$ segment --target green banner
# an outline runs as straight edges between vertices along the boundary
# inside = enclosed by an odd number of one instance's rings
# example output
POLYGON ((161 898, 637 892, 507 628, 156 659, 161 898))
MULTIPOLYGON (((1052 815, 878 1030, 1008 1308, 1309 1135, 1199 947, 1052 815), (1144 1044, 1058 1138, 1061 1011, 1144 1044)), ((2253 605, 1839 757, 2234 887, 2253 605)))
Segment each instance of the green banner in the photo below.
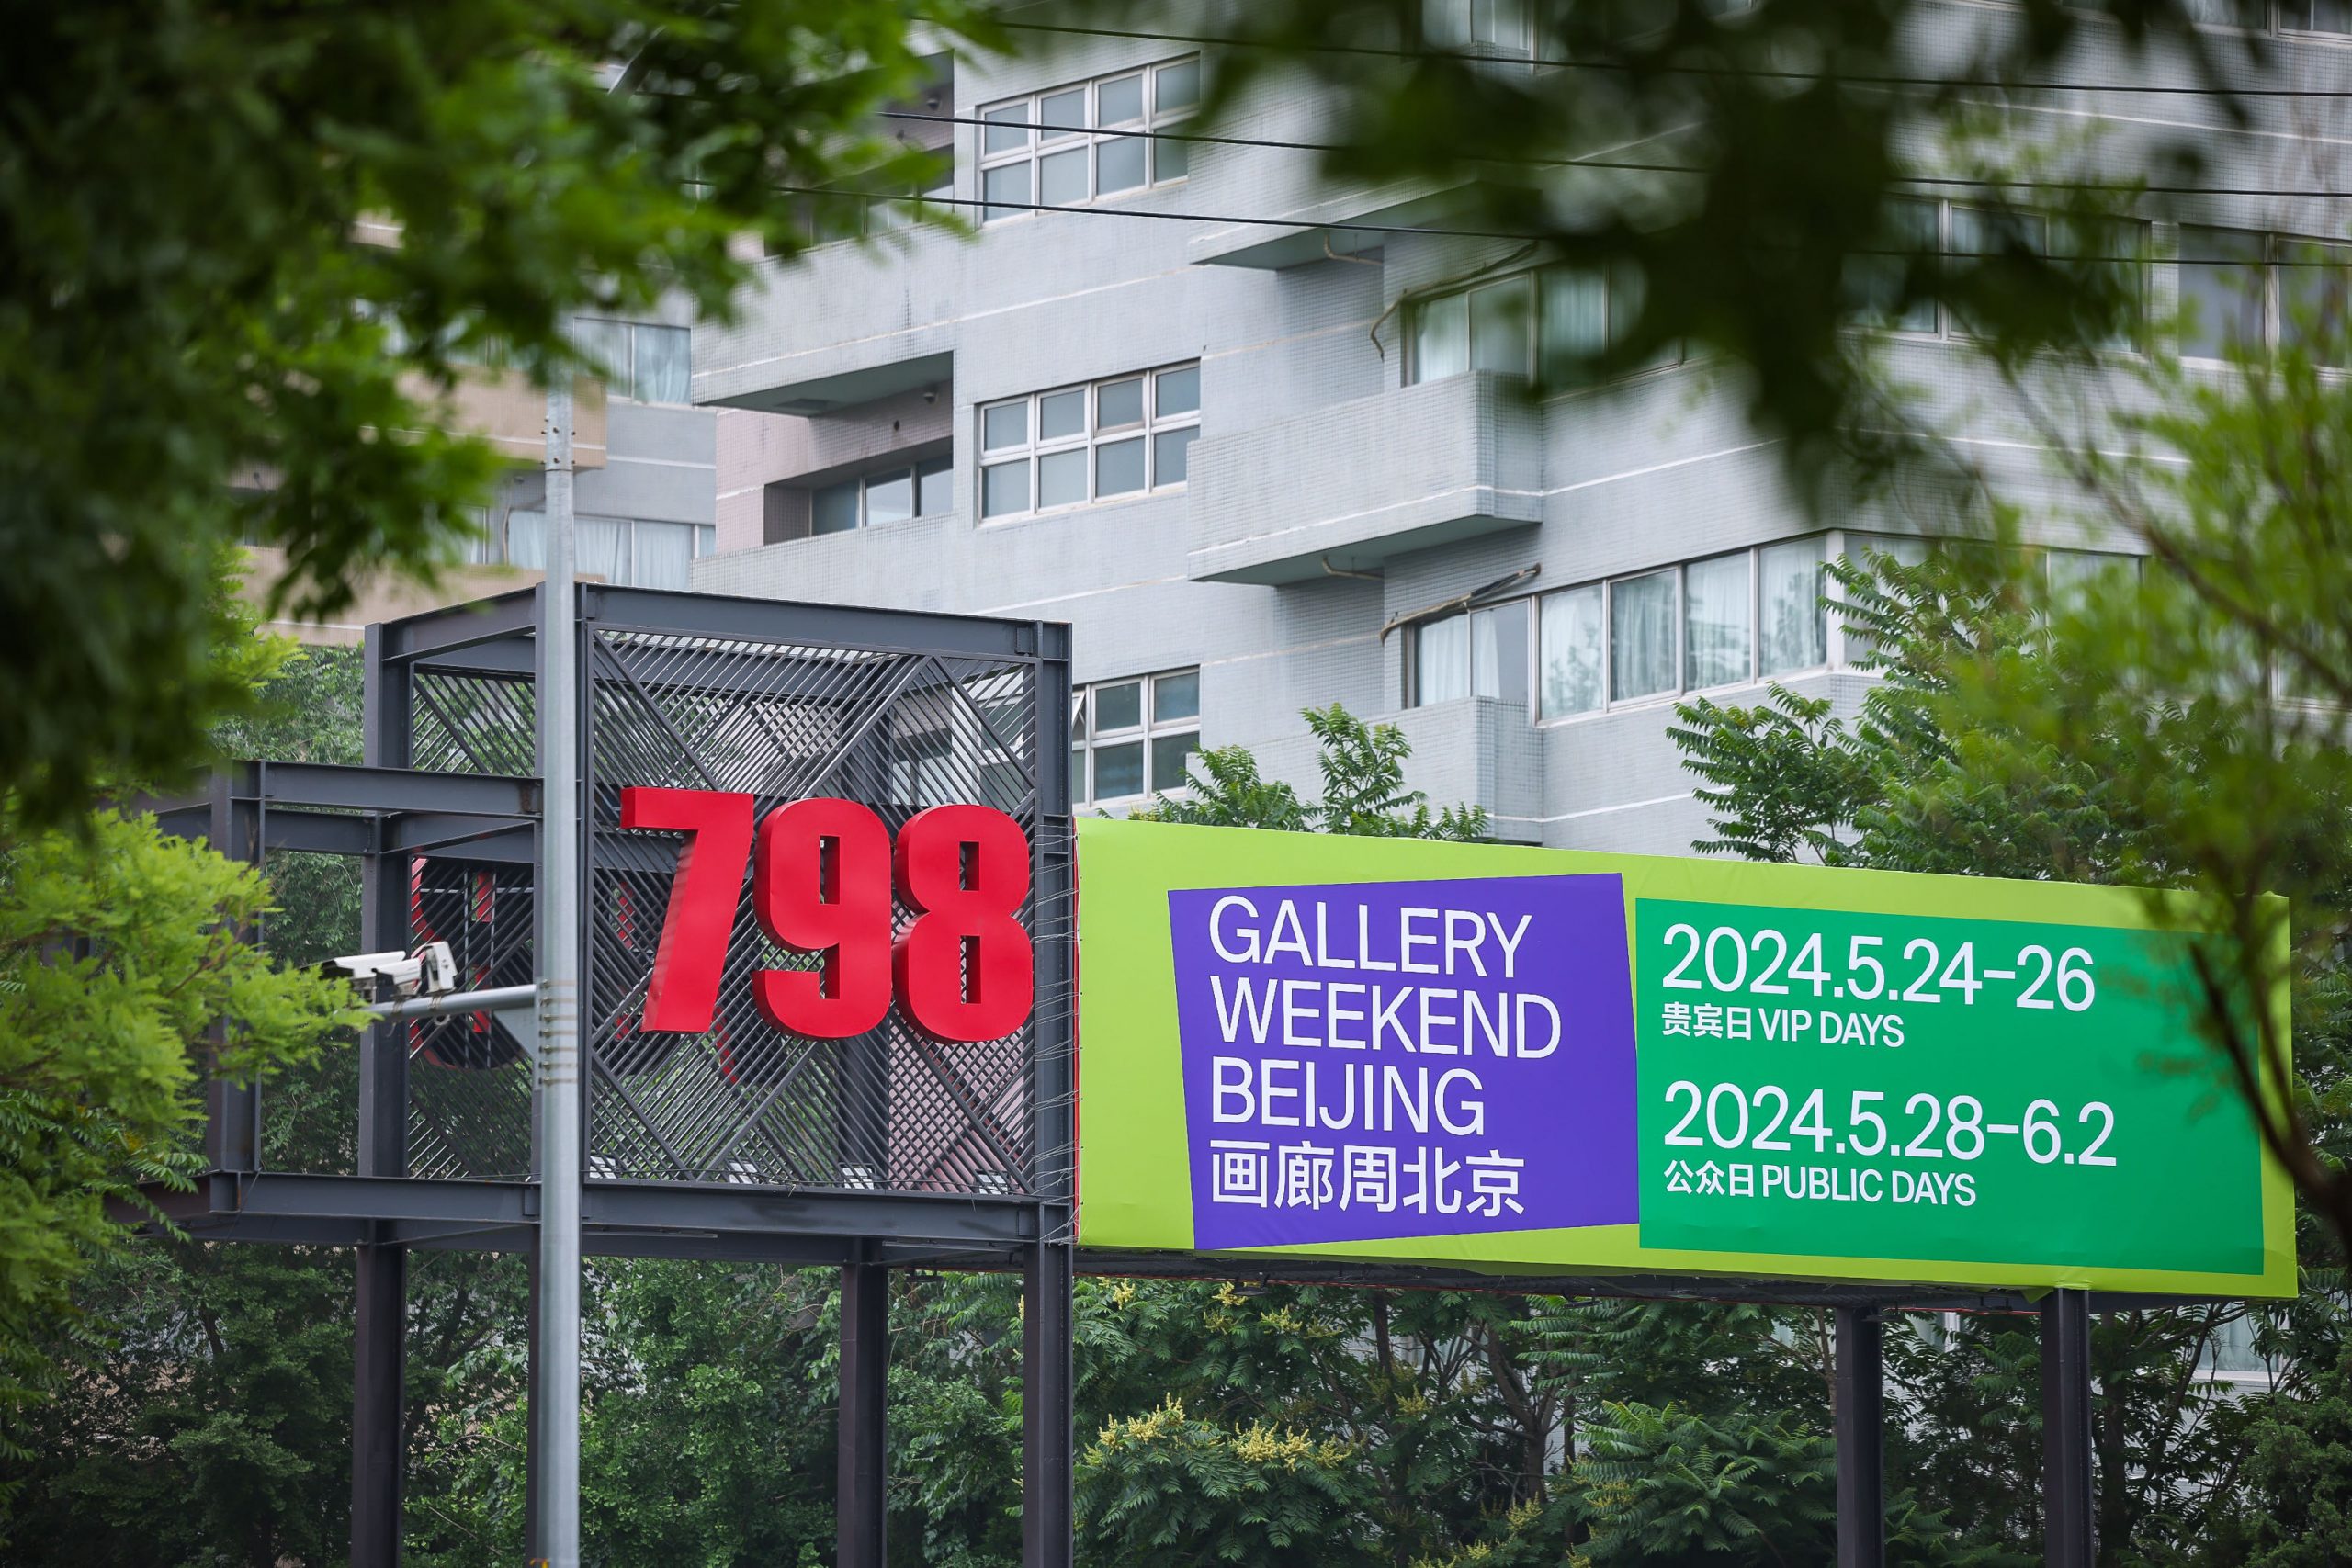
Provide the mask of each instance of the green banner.
POLYGON ((1352 1259, 1515 1273, 1627 1273, 2257 1296, 2293 1292, 2291 1195, 2215 1049, 2204 1042, 2185 936, 2161 929, 2163 908, 2137 890, 1098 821, 1080 824, 1080 1244, 1086 1248, 1352 1259))

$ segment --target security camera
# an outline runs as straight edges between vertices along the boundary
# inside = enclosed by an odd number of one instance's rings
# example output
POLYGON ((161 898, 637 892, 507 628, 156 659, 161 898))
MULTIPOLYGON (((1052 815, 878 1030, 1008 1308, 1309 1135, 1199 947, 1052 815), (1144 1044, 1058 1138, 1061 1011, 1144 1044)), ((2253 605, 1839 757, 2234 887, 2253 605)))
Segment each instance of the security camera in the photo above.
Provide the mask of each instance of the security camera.
POLYGON ((413 953, 400 950, 349 955, 328 960, 320 966, 322 975, 343 975, 363 988, 379 995, 388 987, 394 998, 447 994, 456 988, 457 970, 450 944, 436 941, 425 943, 413 953))

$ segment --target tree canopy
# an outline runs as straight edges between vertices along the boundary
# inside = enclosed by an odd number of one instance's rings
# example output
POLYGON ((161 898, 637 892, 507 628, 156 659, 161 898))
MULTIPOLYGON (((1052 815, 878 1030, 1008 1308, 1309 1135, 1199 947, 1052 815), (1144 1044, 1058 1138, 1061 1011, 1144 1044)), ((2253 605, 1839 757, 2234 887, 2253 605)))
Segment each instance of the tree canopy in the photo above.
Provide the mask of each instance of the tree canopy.
POLYGON ((785 188, 853 181, 914 189, 921 154, 871 134, 869 111, 928 78, 924 57, 977 22, 965 0, 474 0, 459 6, 411 0, 175 0, 61 6, 18 0, 0 9, 0 541, 13 565, 0 585, 0 789, 45 821, 79 810, 101 780, 161 776, 198 758, 209 726, 248 690, 215 656, 236 631, 210 590, 227 550, 242 540, 285 550, 277 607, 303 617, 347 605, 356 580, 383 566, 423 571, 454 558, 496 464, 485 445, 451 429, 440 401, 469 365, 498 360, 542 376, 580 360, 566 333, 575 312, 638 312, 671 293, 720 317, 760 250, 787 255, 810 241, 812 213, 785 188))

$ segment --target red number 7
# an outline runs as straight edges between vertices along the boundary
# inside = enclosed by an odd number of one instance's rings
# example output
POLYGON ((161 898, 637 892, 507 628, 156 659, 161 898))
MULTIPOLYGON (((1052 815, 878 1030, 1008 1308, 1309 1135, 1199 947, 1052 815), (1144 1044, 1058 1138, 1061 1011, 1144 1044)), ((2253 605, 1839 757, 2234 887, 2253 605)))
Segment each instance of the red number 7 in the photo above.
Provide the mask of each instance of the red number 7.
POLYGON ((649 982, 640 1031, 705 1033, 713 1026, 717 997, 753 834, 753 796, 745 793, 632 786, 621 790, 620 827, 685 832, 690 836, 680 851, 675 876, 649 982))

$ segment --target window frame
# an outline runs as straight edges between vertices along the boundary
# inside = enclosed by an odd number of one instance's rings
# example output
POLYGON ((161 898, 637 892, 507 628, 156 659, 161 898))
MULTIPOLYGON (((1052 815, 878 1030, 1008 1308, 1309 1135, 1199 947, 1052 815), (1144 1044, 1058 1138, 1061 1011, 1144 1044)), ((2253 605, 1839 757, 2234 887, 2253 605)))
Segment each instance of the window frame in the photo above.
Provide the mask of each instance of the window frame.
MULTIPOLYGON (((2261 276, 2262 341, 2257 348, 2264 357, 2276 357, 2289 343, 2288 267, 2301 265, 2287 254, 2298 248, 2332 252, 2342 258, 2339 268, 2348 294, 2352 292, 2352 243, 2265 230, 2238 229, 2209 224, 2182 224, 2177 230, 2174 252, 2176 316, 2177 311, 2185 269, 2199 266, 2259 267, 2261 276), (2259 261, 2211 261, 2185 256, 2188 234, 2193 230, 2200 233, 2250 236, 2258 243, 2259 261)), ((2175 342, 2181 359, 2199 366, 2226 365, 2228 356, 2191 352, 2176 319, 2175 342)), ((2323 373, 2352 370, 2352 364, 2336 366, 2318 365, 2323 373)))
POLYGON ((978 404, 974 410, 976 455, 975 508, 980 526, 1075 513, 1090 507, 1129 502, 1182 491, 1189 483, 1189 440, 1186 444, 1185 478, 1170 480, 1161 479, 1160 437, 1201 426, 1198 359, 1171 363, 978 404), (1079 500, 1039 504, 1043 460, 1071 453, 1084 453, 1085 492, 1079 500), (1140 488, 1102 493, 1101 477, 1102 450, 1134 441, 1141 445, 1143 482, 1140 488), (988 474, 993 469, 1018 464, 1026 466, 1025 506, 994 513, 988 510, 988 474), (1131 382, 1139 384, 1142 419, 1106 426, 1101 414, 1103 391, 1131 382), (1078 395, 1083 411, 1078 432, 1046 437, 1041 428, 1046 400, 1078 395), (988 446, 989 413, 1016 407, 1024 409, 1022 442, 1000 446, 988 446), (1193 406, 1169 414, 1160 412, 1163 378, 1188 370, 1196 377, 1193 406))
POLYGON ((1151 62, 988 103, 978 108, 975 131, 977 183, 983 228, 1045 215, 1046 211, 1079 208, 1182 183, 1190 177, 1190 149, 1171 157, 1159 135, 1189 122, 1197 109, 1203 56, 1196 52, 1151 62), (1046 159, 1084 151, 1087 195, 1077 200, 1047 203, 1043 186, 1046 159), (1143 150, 1143 180, 1108 191, 1102 188, 1102 147, 1115 142, 1134 142, 1143 150), (988 176, 994 171, 1026 164, 1028 206, 994 209, 988 204, 988 176), (1105 126, 1102 119, 1102 91, 1133 79, 1139 83, 1139 116, 1105 126), (1049 120, 1044 105, 1074 93, 1085 94, 1085 129, 1050 131, 1044 127, 1068 123, 1058 118, 1049 120), (1170 108, 1161 103, 1163 75, 1189 64, 1196 71, 1192 101, 1170 108), (1021 145, 989 152, 990 118, 1021 109, 1019 120, 1007 120, 1002 129, 1023 128, 1021 145), (1166 161, 1182 165, 1175 174, 1163 173, 1166 161))
MULTIPOLYGON (((637 575, 637 534, 640 527, 689 529, 692 543, 689 562, 708 558, 716 553, 716 525, 665 519, 648 519, 583 513, 576 515, 575 523, 615 525, 624 529, 628 576, 612 580, 615 586, 642 586, 637 575)), ((544 530, 546 513, 539 508, 510 507, 500 513, 494 525, 489 524, 467 545, 466 564, 511 566, 519 570, 544 570, 544 565, 517 564, 513 558, 512 524, 516 515, 537 519, 544 530)))
MULTIPOLYGON (((1848 541, 1867 537, 1852 531, 1828 530, 1778 537, 1747 546, 1455 610, 1411 622, 1401 664, 1404 707, 1414 708, 1463 698, 1425 696, 1420 661, 1421 639, 1427 627, 1518 604, 1526 604, 1526 703, 1531 723, 1540 726, 1582 721, 1615 712, 1658 706, 1685 699, 1828 671, 1842 665, 1838 643, 1825 609, 1820 612, 1818 660, 1765 672, 1763 558, 1765 552, 1810 542, 1817 547, 1816 570, 1825 573, 1829 561, 1848 557, 1848 541), (1691 684, 1689 603, 1690 567, 1744 557, 1747 570, 1746 674, 1702 687, 1691 684), (1662 576, 1671 579, 1673 684, 1667 690, 1623 698, 1615 697, 1616 668, 1613 636, 1619 590, 1626 583, 1662 576), (1600 662, 1597 671, 1599 701, 1593 705, 1556 714, 1547 711, 1544 690, 1544 614, 1551 600, 1596 592, 1600 662)), ((1471 645, 1471 697, 1477 696, 1474 633, 1471 645)))
POLYGON ((619 329, 616 334, 625 352, 626 365, 609 365, 605 383, 607 397, 651 407, 692 407, 692 326, 629 319, 582 315, 574 318, 575 321, 601 330, 619 329), (665 332, 682 334, 685 346, 685 398, 674 400, 639 397, 638 335, 640 332, 665 332))
MULTIPOLYGON (((2152 223, 2141 218, 2115 219, 2112 228, 2132 231, 2139 254, 2102 265, 2133 268, 2132 293, 2134 307, 2129 330, 2122 336, 2096 345, 2098 351, 2138 355, 2146 352, 2151 319, 2153 269, 2157 263, 2152 223)), ((1933 324, 1917 325, 1864 319, 1869 306, 1860 300, 1849 300, 1849 329, 1914 342, 1980 343, 1983 336, 1970 328, 1943 299, 1927 301, 1934 317, 1933 324)), ((1943 197, 1899 196, 1892 199, 1933 210, 1933 257, 1944 267, 1964 258, 1990 256, 1995 251, 1957 249, 1962 212, 2000 216, 1968 202, 1943 197)), ((2064 215, 2037 211, 2019 213, 2041 227, 2041 254, 2047 260, 2065 260, 2061 250, 2064 215)), ((1859 262, 1900 261, 1902 256, 1850 258, 1859 262)))
MULTIPOLYGON (((1555 274, 1582 274, 1599 278, 1604 351, 1622 341, 1618 310, 1620 291, 1632 289, 1638 299, 1637 280, 1618 267, 1581 268, 1558 261, 1458 283, 1408 299, 1402 383, 1406 386, 1430 384, 1479 371, 1476 296, 1514 288, 1525 290, 1521 316, 1521 367, 1492 370, 1494 374, 1518 376, 1549 397, 1583 390, 1583 384, 1551 385, 1544 380, 1547 278, 1555 274), (1425 368, 1422 324, 1431 310, 1458 302, 1463 311, 1463 368, 1434 374, 1425 368)), ((1670 355, 1647 364, 1627 367, 1608 379, 1612 383, 1677 368, 1689 362, 1688 343, 1676 339, 1670 355)))
POLYGON ((1172 667, 1084 683, 1072 689, 1070 798, 1073 807, 1126 805, 1145 801, 1160 793, 1182 797, 1189 789, 1189 759, 1200 753, 1199 665, 1172 667), (1142 789, 1133 794, 1099 797, 1094 792, 1095 756, 1106 744, 1112 747, 1140 746, 1142 789), (1105 737, 1096 718, 1099 694, 1131 685, 1137 686, 1138 723, 1116 727, 1105 737), (1170 786, 1154 783, 1154 750, 1156 741, 1190 734, 1195 741, 1187 756, 1185 777, 1170 786), (1195 679, 1193 713, 1165 719, 1159 714, 1160 682, 1188 674, 1195 679))
POLYGON ((927 518, 954 516, 952 453, 938 453, 929 457, 864 471, 822 484, 807 486, 809 499, 808 537, 827 537, 860 532, 872 527, 889 527, 927 518), (870 491, 876 480, 887 481, 901 477, 910 479, 912 509, 908 516, 876 523, 871 517, 870 491), (855 490, 856 519, 848 529, 820 530, 816 525, 817 497, 853 485, 855 490), (950 480, 947 505, 935 513, 922 510, 922 484, 927 469, 930 476, 947 474, 950 480))

